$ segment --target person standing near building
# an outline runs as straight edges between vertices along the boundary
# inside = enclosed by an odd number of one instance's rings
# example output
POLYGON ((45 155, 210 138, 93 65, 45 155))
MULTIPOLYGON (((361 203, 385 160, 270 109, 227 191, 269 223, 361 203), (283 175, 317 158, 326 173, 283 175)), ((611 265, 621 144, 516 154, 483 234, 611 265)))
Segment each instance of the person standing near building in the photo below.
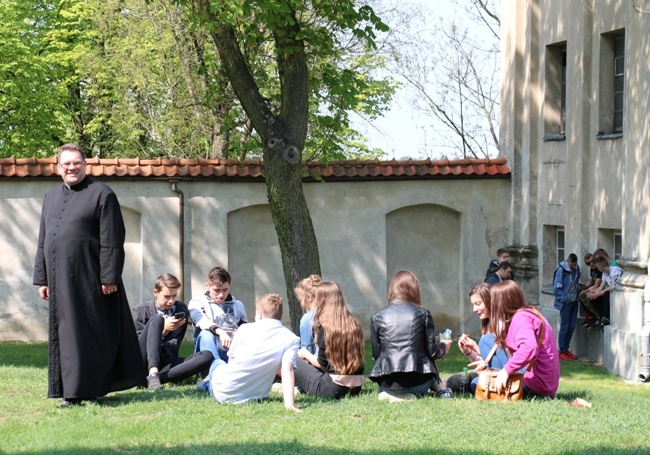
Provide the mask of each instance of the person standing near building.
POLYGON ((554 275, 554 307, 560 311, 560 329, 558 339, 559 358, 565 360, 576 360, 578 357, 569 351, 570 342, 577 323, 579 283, 581 274, 577 256, 572 252, 566 260, 561 262, 554 275))
POLYGON ((127 389, 142 383, 144 370, 135 329, 121 276, 125 257, 124 253, 125 229, 118 201, 113 191, 105 185, 87 176, 84 152, 75 144, 64 144, 58 152, 58 169, 64 183, 52 189, 46 194, 43 205, 33 279, 41 298, 49 301, 49 337, 48 398, 60 398, 63 406, 101 397, 110 392, 127 389))

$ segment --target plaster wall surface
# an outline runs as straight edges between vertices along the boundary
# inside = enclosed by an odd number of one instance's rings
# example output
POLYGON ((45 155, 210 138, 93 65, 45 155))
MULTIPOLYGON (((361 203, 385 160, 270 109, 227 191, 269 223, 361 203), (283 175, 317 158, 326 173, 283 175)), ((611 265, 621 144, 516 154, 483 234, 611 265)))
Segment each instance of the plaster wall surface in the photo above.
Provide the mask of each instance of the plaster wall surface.
MULTIPOLYGON (((411 270, 419 277, 425 306, 432 311, 437 328, 479 332, 466 294, 473 285, 483 280, 487 265, 497 249, 507 244, 508 229, 509 181, 505 179, 437 180, 306 183, 304 187, 319 245, 322 277, 340 284, 350 307, 367 332, 370 315, 385 305, 388 284, 393 273, 401 269, 411 270)), ((179 197, 167 180, 122 180, 106 181, 118 196, 127 228, 126 261, 123 279, 131 305, 150 299, 155 278, 166 271, 179 276, 183 267, 185 301, 205 291, 206 274, 215 265, 225 266, 233 276, 232 294, 244 302, 250 319, 254 317, 254 298, 262 293, 277 292, 286 297, 280 252, 266 197, 266 186, 262 183, 242 182, 232 183, 197 181, 179 181, 176 186, 182 192, 185 212, 183 263, 180 256, 179 197)), ((0 210, 11 215, 0 220, 0 246, 4 259, 0 264, 0 340, 45 340, 47 336, 47 302, 38 299, 36 287, 31 284, 42 200, 46 191, 59 183, 55 180, 33 181, 0 179, 0 210)))

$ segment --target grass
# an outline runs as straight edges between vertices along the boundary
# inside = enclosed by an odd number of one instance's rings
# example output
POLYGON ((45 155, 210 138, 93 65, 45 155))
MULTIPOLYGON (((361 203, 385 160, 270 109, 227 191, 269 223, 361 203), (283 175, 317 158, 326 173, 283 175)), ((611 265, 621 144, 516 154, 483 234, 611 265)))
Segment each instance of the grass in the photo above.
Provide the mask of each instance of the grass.
MULTIPOLYGON (((43 343, 0 343, 0 454, 100 454, 109 453, 142 454, 239 454, 291 454, 295 453, 376 454, 526 453, 543 454, 650 454, 650 388, 644 385, 629 384, 600 367, 580 362, 564 362, 557 400, 508 403, 481 402, 465 397, 451 401, 429 398, 394 404, 377 401, 377 386, 367 379, 360 397, 331 401, 301 395, 297 397, 297 404, 304 412, 297 414, 285 411, 279 394, 273 393, 269 401, 239 405, 220 405, 195 390, 192 382, 168 386, 156 392, 138 389, 112 394, 97 402, 69 408, 60 408, 57 400, 47 399, 47 345, 43 343), (578 396, 593 404, 591 410, 568 406, 578 396)), ((438 364, 443 374, 455 373, 464 367, 465 358, 455 348, 446 359, 438 364)), ((188 345, 182 347, 186 354, 192 348, 188 345)), ((366 373, 373 363, 368 358, 366 373)))

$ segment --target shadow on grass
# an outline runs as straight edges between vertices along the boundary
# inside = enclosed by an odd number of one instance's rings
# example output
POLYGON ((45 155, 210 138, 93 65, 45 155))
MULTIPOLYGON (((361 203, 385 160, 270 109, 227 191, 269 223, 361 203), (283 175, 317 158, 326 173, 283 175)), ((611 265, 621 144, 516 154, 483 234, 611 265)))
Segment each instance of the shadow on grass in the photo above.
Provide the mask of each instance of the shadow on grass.
POLYGON ((22 367, 46 368, 48 364, 48 344, 43 342, 4 342, 0 344, 0 364, 9 366, 22 367))
MULTIPOLYGON (((191 446, 181 446, 157 445, 132 447, 88 449, 84 448, 59 450, 32 451, 20 452, 24 454, 33 454, 76 455, 87 454, 92 455, 119 452, 123 452, 131 454, 163 453, 168 454, 211 454, 218 453, 241 454, 302 454, 306 453, 315 454, 338 454, 365 455, 370 453, 380 455, 405 455, 409 454, 422 455, 430 455, 434 449, 437 454, 445 455, 458 453, 457 451, 436 449, 435 448, 398 450, 393 449, 368 451, 344 449, 322 446, 305 445, 295 442, 264 443, 218 444, 211 444, 191 446)), ((624 449, 602 445, 598 447, 575 451, 562 452, 567 455, 598 454, 609 454, 614 453, 622 455, 643 454, 647 453, 647 447, 632 447, 624 449)), ((462 453, 478 455, 495 453, 495 451, 480 451, 469 449, 462 453)))

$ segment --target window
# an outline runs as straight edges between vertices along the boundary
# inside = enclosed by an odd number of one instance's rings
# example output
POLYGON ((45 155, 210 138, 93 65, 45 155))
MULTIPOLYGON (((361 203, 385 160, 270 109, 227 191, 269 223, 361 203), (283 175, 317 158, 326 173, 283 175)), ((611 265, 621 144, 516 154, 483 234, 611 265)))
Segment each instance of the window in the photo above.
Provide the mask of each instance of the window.
POLYGON ((560 66, 560 70, 561 74, 560 79, 560 134, 564 134, 566 126, 566 45, 562 50, 562 62, 560 66))
POLYGON ((619 229, 598 229, 598 240, 597 247, 605 249, 612 259, 620 259, 622 252, 622 231, 619 229))
POLYGON ((564 237, 565 232, 563 227, 556 227, 556 264, 558 264, 564 260, 565 260, 565 235, 564 237))
POLYGON ((613 259, 617 260, 620 259, 622 252, 622 234, 621 230, 614 230, 613 233, 613 259))
POLYGON ((544 120, 545 120, 545 140, 563 140, 565 137, 566 123, 567 77, 567 47, 565 42, 554 44, 546 47, 545 89, 544 120))
POLYGON ((625 38, 624 29, 601 35, 600 66, 599 120, 599 130, 598 137, 603 138, 612 137, 620 137, 623 131, 624 109, 625 96, 624 91, 625 80, 624 76, 625 66, 625 38))
POLYGON ((613 91, 614 97, 614 112, 613 131, 623 131, 623 118, 624 96, 624 60, 625 40, 623 35, 618 37, 614 38, 614 87, 613 91))
POLYGON ((563 226, 551 225, 544 225, 542 233, 542 248, 541 252, 542 264, 542 268, 540 275, 542 281, 541 285, 543 289, 545 288, 547 292, 552 293, 553 275, 560 262, 564 260, 566 255, 565 244, 565 231, 563 226))

